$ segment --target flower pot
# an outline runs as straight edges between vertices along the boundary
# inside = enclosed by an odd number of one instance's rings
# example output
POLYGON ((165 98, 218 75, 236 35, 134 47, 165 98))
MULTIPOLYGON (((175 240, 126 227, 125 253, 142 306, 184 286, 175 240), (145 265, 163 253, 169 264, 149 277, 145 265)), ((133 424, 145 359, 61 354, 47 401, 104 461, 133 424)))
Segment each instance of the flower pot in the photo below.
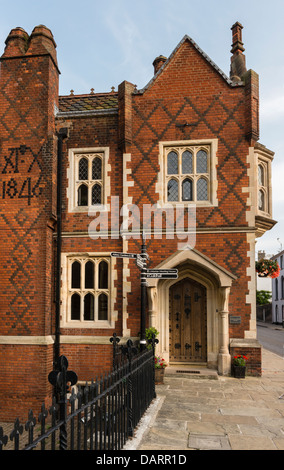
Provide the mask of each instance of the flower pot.
POLYGON ((245 378, 246 370, 246 366, 239 366, 233 365, 233 376, 236 378, 245 378))
POLYGON ((155 368, 155 384, 160 384, 164 383, 164 375, 165 369, 163 368, 155 368))

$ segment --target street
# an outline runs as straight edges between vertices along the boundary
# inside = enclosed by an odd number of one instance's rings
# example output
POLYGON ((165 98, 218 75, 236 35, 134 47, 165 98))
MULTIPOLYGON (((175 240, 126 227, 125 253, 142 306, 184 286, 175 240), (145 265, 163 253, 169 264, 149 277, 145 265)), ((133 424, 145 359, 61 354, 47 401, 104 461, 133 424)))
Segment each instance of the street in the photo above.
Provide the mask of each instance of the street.
POLYGON ((265 323, 258 322, 257 327, 257 337, 262 346, 272 352, 284 358, 284 328, 280 325, 276 325, 265 323))

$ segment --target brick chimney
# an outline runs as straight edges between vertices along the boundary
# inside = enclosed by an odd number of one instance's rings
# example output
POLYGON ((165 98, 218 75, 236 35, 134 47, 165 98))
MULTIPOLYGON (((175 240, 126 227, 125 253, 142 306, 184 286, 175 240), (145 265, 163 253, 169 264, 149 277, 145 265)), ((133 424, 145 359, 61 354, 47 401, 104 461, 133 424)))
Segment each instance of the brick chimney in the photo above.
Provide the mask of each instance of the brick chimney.
POLYGON ((21 56, 25 54, 27 49, 28 45, 29 36, 23 28, 18 27, 13 29, 12 29, 5 42, 6 47, 2 57, 7 58, 5 57, 10 57, 21 56))
POLYGON ((243 53, 245 49, 244 48, 242 40, 242 31, 243 27, 238 21, 231 27, 232 33, 232 42, 233 40, 231 52, 233 54, 231 58, 231 63, 230 76, 231 80, 236 81, 240 81, 247 70, 246 67, 246 59, 243 53))
POLYGON ((162 67, 165 62, 166 62, 167 58, 161 55, 155 59, 153 63, 154 69, 154 74, 156 74, 161 67, 162 67))
MULTIPOLYGON (((0 336, 20 337, 14 340, 12 355, 1 347, 1 352, 5 359, 7 371, 12 371, 15 363, 20 360, 20 368, 29 372, 29 378, 18 381, 11 380, 11 395, 6 401, 7 410, 0 409, 0 420, 15 419, 24 410, 19 406, 14 416, 15 408, 12 402, 13 395, 17 395, 21 403, 25 403, 25 397, 29 395, 29 402, 34 409, 42 402, 48 403, 50 395, 50 389, 46 379, 46 371, 33 367, 32 358, 38 356, 47 369, 52 371, 53 345, 40 341, 35 343, 34 338, 46 338, 55 331, 51 318, 53 314, 53 300, 52 271, 54 251, 54 236, 57 198, 57 146, 56 125, 54 109, 58 104, 58 90, 59 72, 56 62, 55 43, 51 32, 47 27, 37 26, 30 37, 22 28, 12 29, 5 42, 5 50, 0 59, 0 128, 1 184, 0 213, 5 214, 5 218, 0 217, 1 249, 0 278, 3 285, 0 301, 0 336), (23 356, 20 338, 24 336, 27 338, 23 356)), ((5 380, 0 385, 0 397, 5 393, 3 387, 5 380)))
POLYGON ((53 37, 52 33, 49 28, 43 25, 39 25, 34 28, 31 35, 29 39, 29 44, 28 49, 26 55, 49 54, 52 58, 55 64, 57 65, 56 44, 53 37))

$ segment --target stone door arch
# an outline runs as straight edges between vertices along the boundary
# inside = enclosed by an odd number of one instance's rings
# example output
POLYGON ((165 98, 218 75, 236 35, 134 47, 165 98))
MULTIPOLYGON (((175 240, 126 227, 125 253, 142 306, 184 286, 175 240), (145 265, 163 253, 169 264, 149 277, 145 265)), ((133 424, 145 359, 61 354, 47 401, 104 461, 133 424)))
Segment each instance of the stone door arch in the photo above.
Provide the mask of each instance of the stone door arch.
MULTIPOLYGON (((178 251, 156 267, 165 269, 178 268, 179 274, 178 282, 188 278, 198 283, 206 289, 206 321, 207 325, 206 334, 206 351, 207 357, 204 359, 208 367, 217 368, 220 375, 230 375, 231 359, 229 352, 229 330, 228 319, 229 311, 228 309, 230 289, 232 282, 236 277, 201 253, 195 250, 184 250, 178 251)), ((168 280, 148 279, 148 294, 149 316, 150 326, 154 326, 159 332, 159 342, 157 346, 157 353, 162 355, 166 361, 170 362, 170 289, 178 281, 174 280, 168 280)))

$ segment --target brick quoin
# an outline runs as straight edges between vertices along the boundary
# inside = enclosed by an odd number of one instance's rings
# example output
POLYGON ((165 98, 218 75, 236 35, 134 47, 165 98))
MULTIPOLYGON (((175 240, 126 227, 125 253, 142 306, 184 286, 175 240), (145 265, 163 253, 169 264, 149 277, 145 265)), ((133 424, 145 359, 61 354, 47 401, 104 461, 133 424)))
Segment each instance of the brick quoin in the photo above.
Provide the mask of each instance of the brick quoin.
MULTIPOLYGON (((273 153, 259 143, 259 79, 255 72, 246 68, 241 25, 237 22, 232 28, 231 72, 229 79, 188 36, 184 37, 168 59, 161 55, 154 60, 153 79, 141 90, 126 80, 107 93, 58 96, 59 68, 56 53, 56 44, 51 31, 43 25, 36 26, 30 35, 21 28, 12 29, 7 38, 1 59, 0 82, 0 223, 1 242, 0 351, 3 359, 0 392, 5 398, 5 409, 0 409, 0 420, 9 421, 18 416, 25 418, 28 408, 39 412, 42 402, 51 403, 52 389, 46 378, 54 366, 57 352, 65 355, 82 384, 110 370, 112 366, 112 347, 109 339, 115 331, 124 343, 129 337, 138 340, 141 331, 140 304, 140 272, 135 262, 118 259, 112 264, 110 301, 111 324, 75 324, 67 320, 70 316, 68 291, 70 284, 70 268, 67 262, 70 257, 109 257, 112 251, 141 252, 142 219, 134 226, 140 236, 111 237, 111 211, 114 207, 113 197, 119 199, 120 208, 124 203, 136 205, 142 215, 144 205, 162 204, 165 173, 164 147, 201 146, 200 142, 216 143, 216 155, 209 162, 212 173, 210 184, 214 186, 214 203, 197 205, 196 216, 196 238, 193 250, 180 250, 178 235, 167 238, 165 214, 160 239, 152 234, 146 241, 149 258, 148 268, 178 267, 182 279, 192 279, 206 287, 206 363, 221 374, 230 375, 231 356, 237 353, 248 355, 248 374, 261 376, 261 349, 256 339, 256 319, 253 301, 255 292, 254 249, 255 238, 275 224, 270 213, 257 213, 257 158, 251 155, 263 152, 271 162, 273 153), (91 237, 89 231, 90 224, 101 212, 90 215, 87 210, 75 210, 71 207, 78 175, 71 174, 76 153, 106 152, 109 159, 103 163, 103 183, 108 219, 105 237, 91 237), (58 134, 63 128, 65 136, 62 144, 61 207, 58 213, 58 134), (56 279, 59 221, 61 225, 60 280, 56 279), (59 320, 56 307, 58 280, 60 284, 59 320), (57 343, 57 323, 58 319, 60 332, 57 343)), ((147 294, 146 326, 156 326, 159 331, 159 350, 171 363, 169 283, 149 280, 147 294)), ((118 219, 120 229, 123 220, 120 212, 118 219)), ((188 220, 185 210, 184 218, 185 228, 188 220)))

